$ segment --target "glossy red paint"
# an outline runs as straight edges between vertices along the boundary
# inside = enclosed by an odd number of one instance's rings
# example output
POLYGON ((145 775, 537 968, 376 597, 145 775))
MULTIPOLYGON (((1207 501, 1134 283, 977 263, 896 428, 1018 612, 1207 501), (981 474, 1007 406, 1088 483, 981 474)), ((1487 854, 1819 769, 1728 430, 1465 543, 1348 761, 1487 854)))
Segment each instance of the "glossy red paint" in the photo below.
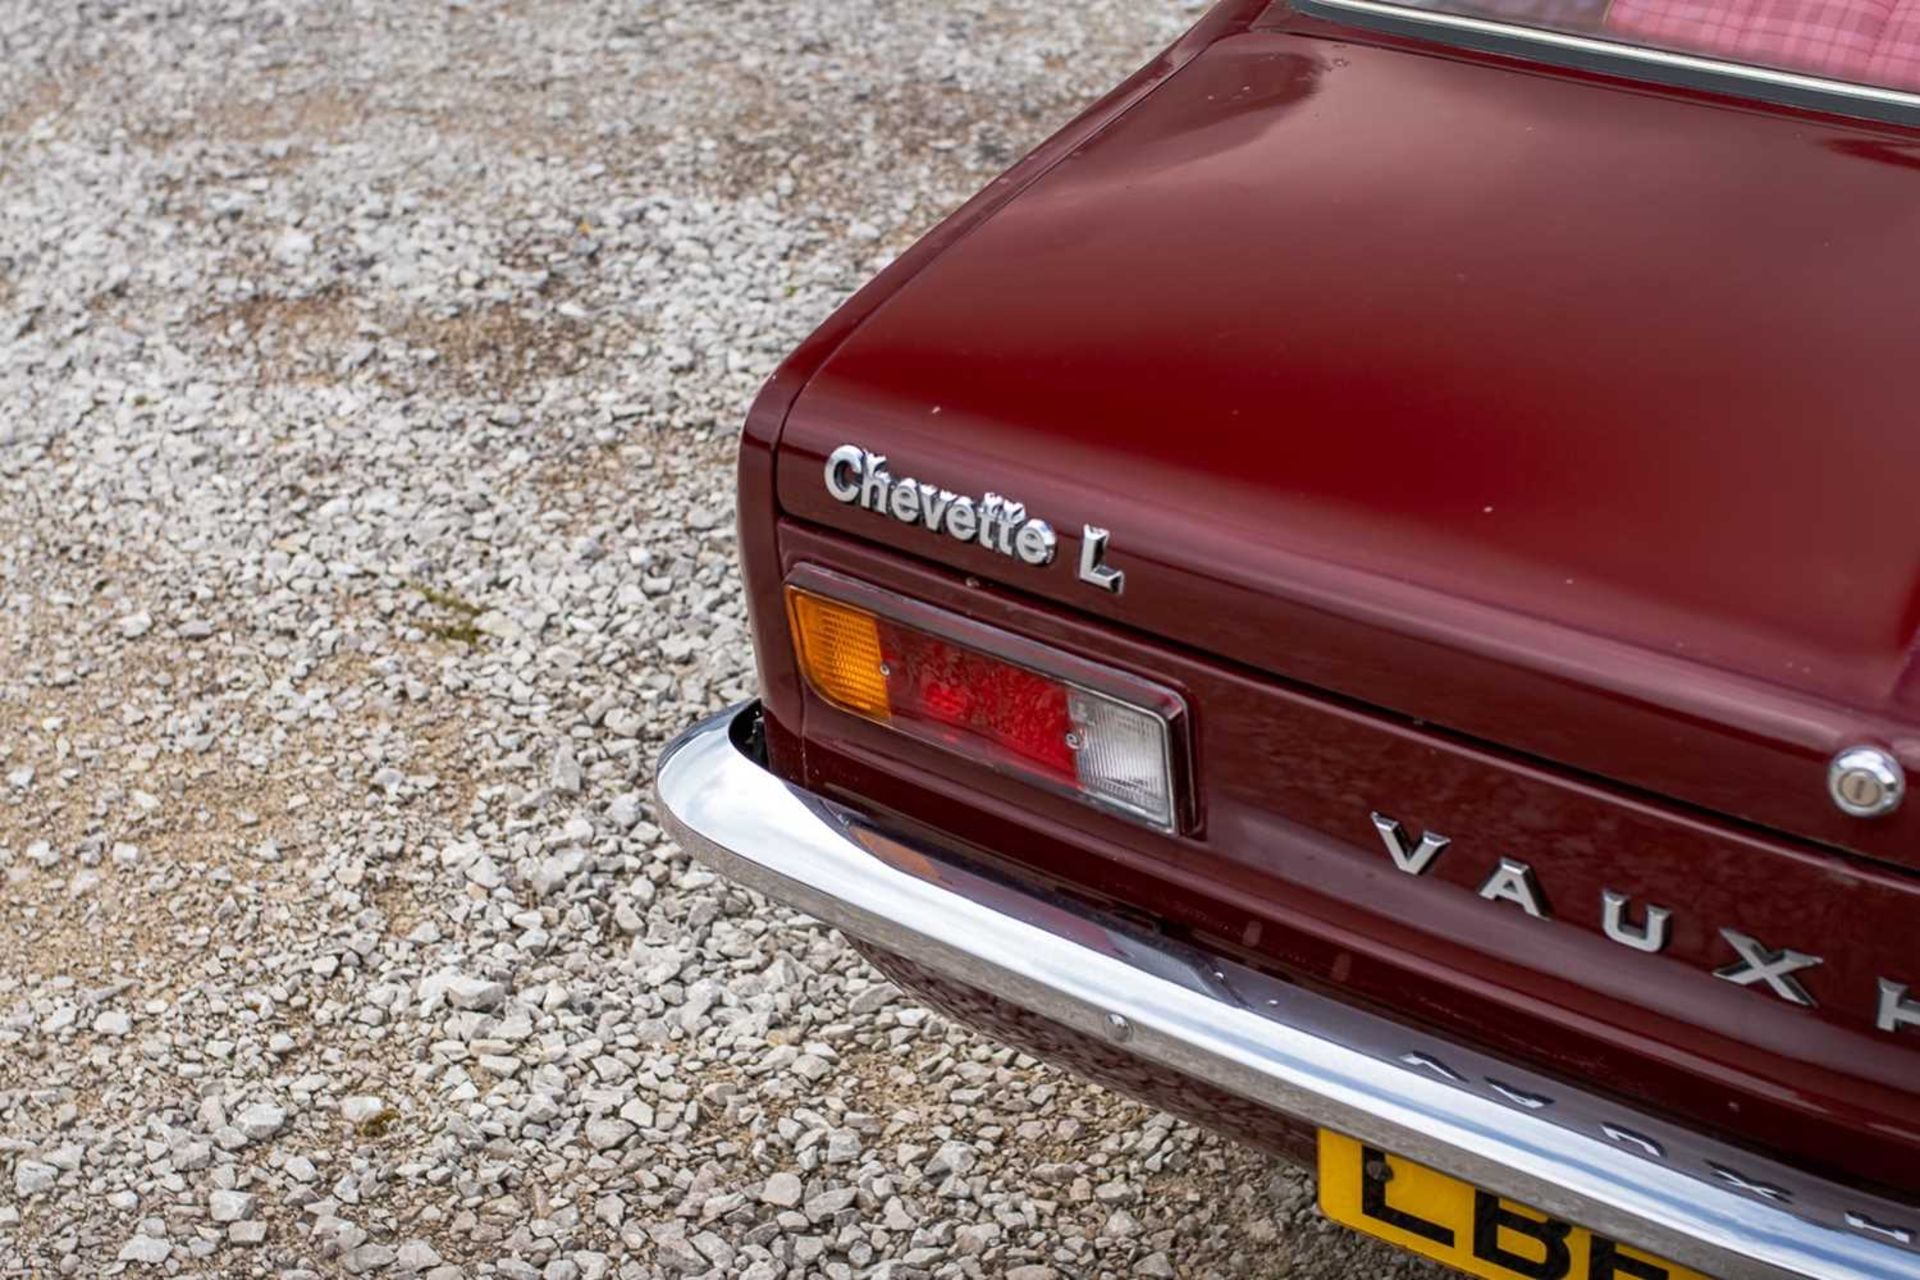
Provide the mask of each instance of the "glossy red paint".
POLYGON ((1748 1140, 1810 1168, 1920 1191, 1920 1035, 1899 1039, 1873 1029, 1875 976, 1912 968, 1912 922, 1920 918, 1920 881, 1687 815, 1270 680, 832 535, 786 523, 779 533, 784 571, 825 563, 865 581, 1171 686, 1195 709, 1193 748, 1204 830, 1174 839, 1040 791, 816 702, 806 705, 803 784, 931 838, 960 839, 1010 870, 1099 898, 1195 943, 1642 1103, 1650 1099, 1698 1126, 1748 1140), (1735 957, 1716 930, 1723 925, 1828 957, 1805 981, 1822 1007, 1806 1010, 1712 976, 1735 957), (1600 934, 1602 889, 1673 908, 1673 938, 1662 956, 1636 954, 1600 934), (1454 842, 1419 879, 1395 870, 1368 817, 1377 808, 1454 842), (1554 918, 1542 921, 1474 893, 1501 855, 1527 860, 1537 872, 1554 918))
POLYGON ((1242 4, 1231 8, 1047 146, 862 293, 782 370, 756 407, 742 452, 741 531, 775 767, 809 786, 1132 910, 1196 941, 1840 1176, 1920 1196, 1920 1033, 1873 1029, 1874 978, 1920 983, 1920 804, 1877 824, 1841 818, 1823 789, 1826 757, 1857 740, 1892 746, 1919 775, 1920 438, 1903 409, 1908 300, 1920 295, 1920 188, 1915 135, 1350 34, 1242 4), (1167 838, 968 765, 804 698, 792 668, 778 589, 800 563, 822 565, 1177 687, 1193 710, 1198 828, 1167 838), (900 471, 962 491, 1008 493, 1062 530, 1060 560, 1043 571, 830 500, 821 481, 825 453, 850 441, 891 455, 900 471), (1824 955, 1810 1011, 1712 977, 1731 958, 1719 926, 1824 955), (1610 943, 1598 931, 1603 887, 1675 909, 1673 943, 1657 958, 1610 943), (1426 878, 1395 872, 1367 819, 1373 808, 1455 840, 1426 878), (1541 921, 1472 893, 1499 856, 1527 859, 1544 882, 1555 918, 1541 921), (1109 527, 1126 594, 1095 592, 1073 575, 1082 521, 1109 527))
POLYGON ((1857 740, 1897 747, 1920 773, 1920 706, 1906 671, 1920 627, 1920 437, 1911 408, 1908 310, 1920 287, 1920 176, 1851 148, 1887 131, 1703 104, 1660 93, 1272 31, 1226 39, 921 272, 834 353, 797 406, 783 438, 782 508, 1287 678, 1752 822, 1920 868, 1920 804, 1879 823, 1842 817, 1825 794, 1826 759, 1857 740), (1075 581, 1073 537, 1049 573, 900 529, 826 495, 818 462, 848 440, 891 455, 912 474, 963 491, 1013 495, 1070 535, 1086 521, 1113 529, 1111 562, 1132 570, 1126 595, 1107 598, 1075 581))
POLYGON ((784 603, 777 580, 756 571, 776 563, 774 468, 776 450, 794 401, 846 339, 932 261, 955 245, 1094 136, 1139 103, 1224 36, 1243 32, 1269 7, 1268 0, 1227 0, 1217 5, 1183 37, 989 185, 877 275, 783 361, 756 398, 743 427, 738 464, 738 529, 741 557, 747 572, 747 601, 759 661, 762 697, 769 711, 768 747, 775 766, 798 768, 798 742, 789 726, 799 725, 802 686, 785 650, 784 603))

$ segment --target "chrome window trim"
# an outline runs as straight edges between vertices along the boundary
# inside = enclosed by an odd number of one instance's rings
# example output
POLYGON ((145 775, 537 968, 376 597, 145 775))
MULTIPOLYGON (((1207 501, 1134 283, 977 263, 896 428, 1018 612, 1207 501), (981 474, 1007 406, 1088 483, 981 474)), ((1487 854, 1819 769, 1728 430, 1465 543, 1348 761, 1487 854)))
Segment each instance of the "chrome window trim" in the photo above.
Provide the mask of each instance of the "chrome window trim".
POLYGON ((1602 73, 1630 76, 1681 88, 1738 93, 1767 102, 1907 125, 1920 125, 1920 93, 1907 92, 1685 53, 1375 0, 1292 0, 1298 12, 1333 22, 1419 38, 1436 38, 1436 30, 1452 43, 1478 51, 1525 57, 1602 73))

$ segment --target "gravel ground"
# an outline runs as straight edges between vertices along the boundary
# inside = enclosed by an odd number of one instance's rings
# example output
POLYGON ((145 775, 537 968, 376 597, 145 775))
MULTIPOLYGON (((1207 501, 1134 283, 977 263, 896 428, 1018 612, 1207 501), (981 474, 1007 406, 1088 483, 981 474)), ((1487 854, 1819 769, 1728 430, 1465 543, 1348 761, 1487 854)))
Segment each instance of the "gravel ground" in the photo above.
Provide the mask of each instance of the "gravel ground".
POLYGON ((0 2, 0 830, 0 1275, 775 1276, 1244 1277, 1427 1274, 1318 1222, 1302 1176, 962 1032, 901 997, 823 928, 720 883, 662 838, 646 789, 658 745, 695 716, 753 692, 731 536, 731 436, 759 379, 871 269, 1193 18, 1191 2, 990 0, 272 2, 0 2))

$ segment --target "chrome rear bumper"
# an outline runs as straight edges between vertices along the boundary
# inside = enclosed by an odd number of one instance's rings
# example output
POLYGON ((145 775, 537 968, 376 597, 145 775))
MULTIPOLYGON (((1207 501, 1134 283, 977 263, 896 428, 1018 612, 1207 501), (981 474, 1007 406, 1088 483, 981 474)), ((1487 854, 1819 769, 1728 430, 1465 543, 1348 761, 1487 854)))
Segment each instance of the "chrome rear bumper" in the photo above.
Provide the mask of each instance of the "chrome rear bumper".
POLYGON ((746 730, 757 709, 747 705, 715 717, 685 732, 662 753, 656 787, 665 824, 686 851, 729 877, 870 943, 1084 1033, 1122 1044, 1128 1052, 1305 1122, 1340 1131, 1724 1280, 1916 1280, 1920 1256, 1893 1234, 1912 1230, 1911 1210, 1824 1181, 1244 968, 994 878, 950 852, 889 836, 850 810, 794 787, 771 774, 746 751, 746 730))

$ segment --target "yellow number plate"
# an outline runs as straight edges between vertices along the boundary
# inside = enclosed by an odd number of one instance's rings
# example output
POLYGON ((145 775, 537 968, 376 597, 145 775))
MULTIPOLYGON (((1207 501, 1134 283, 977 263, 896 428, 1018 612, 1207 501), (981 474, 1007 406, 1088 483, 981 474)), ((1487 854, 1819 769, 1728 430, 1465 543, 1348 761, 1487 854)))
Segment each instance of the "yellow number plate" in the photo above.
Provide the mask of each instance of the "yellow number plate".
POLYGON ((1699 1273, 1661 1260, 1403 1158, 1382 1153, 1344 1136, 1322 1130, 1319 1139, 1319 1190, 1321 1210, 1331 1219, 1486 1280, 1707 1280, 1699 1273))

